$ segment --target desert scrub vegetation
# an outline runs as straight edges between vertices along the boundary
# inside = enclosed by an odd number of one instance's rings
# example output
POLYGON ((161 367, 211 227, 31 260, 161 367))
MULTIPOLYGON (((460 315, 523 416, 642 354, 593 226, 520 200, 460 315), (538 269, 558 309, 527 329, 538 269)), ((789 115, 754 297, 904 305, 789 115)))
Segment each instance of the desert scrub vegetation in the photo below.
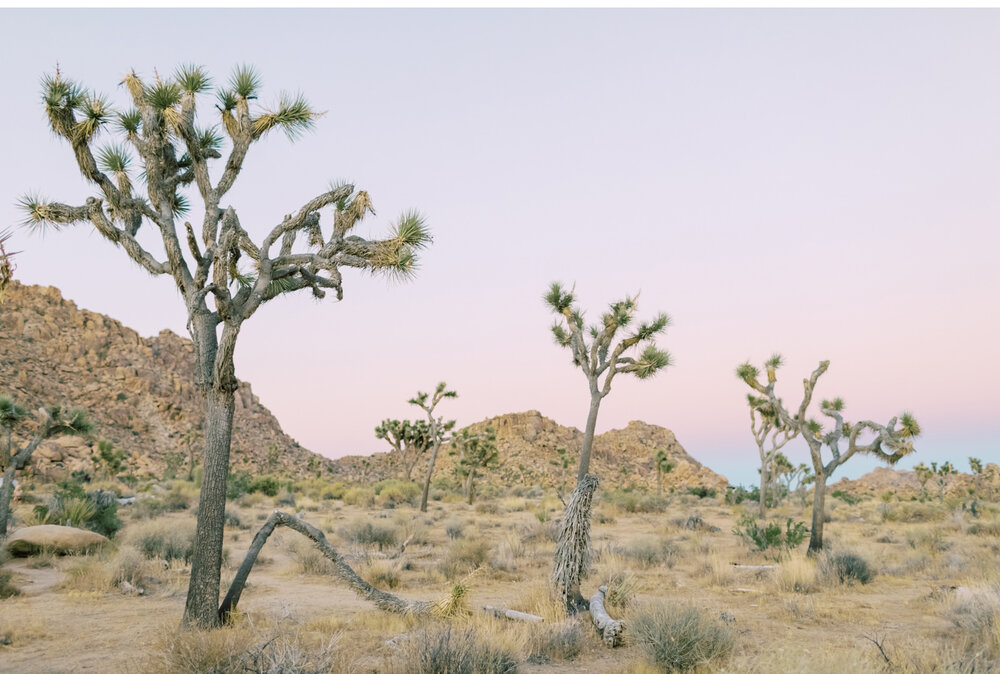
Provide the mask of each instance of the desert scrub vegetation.
POLYGON ((662 672, 690 672, 704 666, 717 666, 731 654, 734 644, 732 630, 724 623, 706 612, 690 606, 673 606, 661 603, 639 606, 628 620, 630 639, 644 654, 648 662, 662 672))
POLYGON ((825 552, 820 556, 818 566, 820 575, 829 582, 843 584, 859 583, 863 585, 870 583, 876 575, 875 571, 865 559, 853 551, 843 550, 830 550, 825 552))
POLYGON ((394 674, 515 674, 518 670, 518 659, 515 652, 501 645, 495 645, 484 639, 472 628, 461 629, 453 626, 425 628, 404 641, 399 653, 391 662, 390 671, 394 674))
POLYGON ((5 570, 0 566, 0 600, 20 595, 20 591, 12 582, 12 574, 9 570, 5 570))
POLYGON ((784 592, 799 593, 810 593, 818 591, 819 587, 816 563, 810 558, 800 554, 793 554, 781 563, 775 575, 775 583, 778 589, 784 592))
POLYGON ((990 585, 971 588, 962 588, 956 595, 950 616, 955 628, 960 647, 971 663, 977 666, 976 672, 979 666, 986 666, 982 671, 993 671, 988 667, 1000 664, 1000 582, 990 585))
POLYGON ((761 552, 772 551, 772 556, 781 557, 802 543, 810 531, 803 522, 795 522, 788 517, 783 528, 778 522, 770 521, 763 525, 748 512, 744 512, 732 532, 753 548, 761 552))
POLYGON ((345 541, 359 545, 377 547, 380 551, 396 544, 399 536, 396 526, 388 522, 380 522, 374 521, 369 517, 358 517, 340 529, 339 536, 345 541))
POLYGON ((463 538, 452 542, 449 546, 445 555, 438 568, 447 580, 452 580, 486 563, 490 555, 491 547, 487 541, 467 538, 463 538))
POLYGON ((189 564, 193 554, 195 537, 195 525, 194 521, 167 519, 158 519, 133 524, 124 532, 124 542, 135 547, 148 559, 159 559, 169 562, 176 559, 189 564))
POLYGON ((531 630, 529 638, 527 662, 533 664, 544 664, 554 661, 562 661, 573 660, 581 653, 586 643, 587 637, 584 627, 579 620, 569 620, 554 624, 545 624, 531 630))

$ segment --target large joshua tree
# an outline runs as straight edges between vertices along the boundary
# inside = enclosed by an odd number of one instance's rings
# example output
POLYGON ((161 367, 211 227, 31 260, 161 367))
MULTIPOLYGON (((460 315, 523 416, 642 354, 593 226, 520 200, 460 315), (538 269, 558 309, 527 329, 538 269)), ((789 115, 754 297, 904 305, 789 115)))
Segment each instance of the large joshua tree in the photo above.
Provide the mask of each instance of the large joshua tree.
POLYGON ((458 393, 452 390, 448 390, 445 382, 440 382, 433 393, 421 392, 407 402, 423 409, 427 416, 430 429, 431 441, 431 450, 421 498, 420 511, 426 513, 428 501, 430 485, 437 457, 446 433, 456 425, 454 420, 445 422, 442 417, 435 417, 434 412, 438 404, 446 398, 458 398, 458 393))
MULTIPOLYGON (((758 449, 760 461, 759 516, 764 517, 766 513, 766 495, 776 482, 775 459, 780 450, 799 434, 799 429, 784 425, 777 411, 767 398, 748 393, 747 398, 750 413, 751 431, 758 449)), ((777 369, 782 365, 782 357, 776 353, 765 365, 777 369)))
POLYGON ((10 396, 0 396, 0 427, 4 435, 5 445, 0 455, 0 468, 3 472, 3 483, 0 487, 0 539, 5 538, 10 514, 10 504, 14 489, 13 483, 17 473, 27 466, 33 453, 44 440, 60 435, 77 435, 89 433, 93 428, 83 409, 67 409, 57 406, 42 407, 38 410, 36 427, 33 433, 21 447, 15 448, 13 441, 14 430, 26 420, 26 411, 14 402, 10 396))
POLYGON ((892 465, 913 451, 913 439, 920 434, 920 426, 909 412, 892 418, 885 425, 869 420, 849 422, 843 418, 844 402, 841 398, 822 401, 819 406, 820 413, 832 420, 832 428, 827 432, 817 420, 807 418, 807 412, 812 400, 817 380, 829 369, 829 361, 822 361, 807 379, 803 379, 803 399, 793 415, 776 395, 777 369, 781 362, 780 357, 773 357, 763 365, 767 377, 762 380, 760 370, 747 361, 737 369, 738 376, 753 390, 760 393, 777 414, 783 426, 797 430, 807 443, 815 474, 813 497, 812 527, 809 548, 810 554, 822 550, 826 483, 838 467, 857 454, 872 455, 892 465), (824 460, 824 447, 831 458, 824 460))
POLYGON ((612 382, 618 374, 631 374, 642 380, 651 377, 671 364, 669 354, 656 346, 655 339, 670 323, 666 313, 658 313, 652 321, 640 323, 616 342, 622 333, 632 327, 638 306, 637 297, 627 297, 611 304, 596 324, 586 327, 582 310, 578 307, 573 290, 565 291, 560 283, 553 283, 544 297, 545 302, 558 317, 551 330, 558 345, 570 350, 573 364, 583 371, 590 391, 590 405, 580 453, 577 485, 566 508, 561 524, 551 581, 554 590, 572 612, 584 604, 578 586, 588 567, 590 540, 590 508, 598 480, 588 474, 597 418, 601 402, 611 391, 612 382))
POLYGON ((400 467, 402 477, 407 481, 411 481, 412 471, 419 459, 432 444, 431 425, 422 420, 413 421, 405 420, 385 419, 375 429, 376 438, 386 440, 393 449, 392 455, 400 467))
POLYGON ((262 81, 253 69, 242 65, 216 92, 215 105, 204 106, 208 119, 199 118, 199 101, 214 85, 201 67, 183 66, 170 77, 144 80, 133 71, 123 77, 132 107, 117 113, 107 99, 57 74, 44 78, 42 98, 52 130, 70 145, 79 170, 97 192, 82 205, 69 205, 30 196, 21 200, 31 225, 59 227, 87 223, 152 276, 170 276, 184 301, 197 362, 198 383, 205 397, 203 476, 191 576, 184 617, 187 624, 212 625, 219 624, 219 592, 226 485, 237 380, 232 359, 241 328, 267 301, 302 290, 322 299, 330 289, 341 300, 343 267, 407 276, 416 269, 415 252, 431 240, 422 218, 413 212, 402 215, 387 239, 367 240, 351 232, 373 208, 368 194, 347 183, 333 184, 265 230, 258 244, 244 226, 229 195, 253 146, 278 129, 294 140, 320 116, 301 95, 282 94, 271 108, 256 105, 262 81), (158 233, 160 251, 149 249, 135 237, 144 224, 158 233), (200 199, 200 224, 182 220, 192 211, 188 194, 200 199), (321 228, 320 211, 332 211, 332 226, 321 228), (102 135, 110 137, 102 147, 95 144, 102 135))

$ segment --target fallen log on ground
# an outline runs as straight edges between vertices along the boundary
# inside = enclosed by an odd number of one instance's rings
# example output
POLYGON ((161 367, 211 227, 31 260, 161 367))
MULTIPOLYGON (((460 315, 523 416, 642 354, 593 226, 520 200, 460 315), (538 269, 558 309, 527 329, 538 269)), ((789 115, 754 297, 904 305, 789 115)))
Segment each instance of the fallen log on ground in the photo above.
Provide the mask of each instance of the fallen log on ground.
POLYGON ((622 643, 622 634, 624 630, 624 622, 611 618, 605 609, 604 602, 607 591, 607 586, 601 586, 598 591, 590 598, 590 611, 594 625, 601 634, 604 643, 610 647, 615 647, 622 643))
POLYGON ((489 606, 483 606, 481 610, 497 618, 506 618, 512 620, 537 623, 545 621, 543 617, 536 615, 513 610, 489 606))
POLYGON ((264 544, 277 526, 285 526, 298 532, 312 540, 325 557, 333 563, 334 574, 359 596, 372 602, 379 608, 389 612, 413 615, 429 614, 433 605, 429 602, 405 600, 374 587, 361 578, 344 560, 343 556, 330 545, 321 531, 310 524, 292 515, 279 511, 274 511, 256 535, 219 609, 219 617, 225 623, 236 608, 251 570, 264 544))

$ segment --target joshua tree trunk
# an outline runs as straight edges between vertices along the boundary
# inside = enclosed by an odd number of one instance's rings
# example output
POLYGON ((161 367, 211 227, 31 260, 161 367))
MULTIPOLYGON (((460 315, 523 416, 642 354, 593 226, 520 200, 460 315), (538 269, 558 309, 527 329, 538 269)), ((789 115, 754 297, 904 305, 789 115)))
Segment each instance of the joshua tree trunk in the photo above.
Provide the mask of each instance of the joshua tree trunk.
POLYGON ((591 393, 592 397, 586 426, 582 444, 578 474, 578 485, 581 484, 584 478, 589 473, 589 464, 591 456, 597 418, 602 397, 597 388, 597 383, 595 379, 591 383, 591 393))
POLYGON ((0 487, 0 540, 4 539, 6 536, 10 511, 10 504, 14 489, 13 483, 16 471, 15 464, 11 461, 4 472, 2 489, 0 487))
POLYGON ((466 479, 466 481, 464 489, 468 504, 472 506, 473 500, 473 489, 474 471, 470 469, 466 479))
POLYGON ((769 471, 766 465, 762 464, 761 471, 759 494, 759 517, 764 518, 766 514, 766 495, 769 483, 768 477, 769 471))
POLYGON ((657 471, 657 492, 658 498, 662 498, 662 472, 658 466, 657 471))
POLYGON ((580 590, 580 583, 589 566, 590 554, 590 522, 593 495, 599 483, 598 479, 591 475, 585 475, 572 493, 560 524, 559 535, 554 561, 554 566, 551 578, 552 586, 572 614, 587 606, 580 590))
POLYGON ((817 472, 814 487, 813 503, 812 526, 808 551, 811 555, 820 552, 823 547, 823 529, 825 513, 825 500, 826 478, 825 471, 821 470, 817 472))
POLYGON ((430 485, 436 460, 441 444, 441 438, 439 437, 437 424, 432 415, 431 420, 431 429, 434 440, 423 487, 420 508, 420 512, 426 512, 428 503, 430 485))

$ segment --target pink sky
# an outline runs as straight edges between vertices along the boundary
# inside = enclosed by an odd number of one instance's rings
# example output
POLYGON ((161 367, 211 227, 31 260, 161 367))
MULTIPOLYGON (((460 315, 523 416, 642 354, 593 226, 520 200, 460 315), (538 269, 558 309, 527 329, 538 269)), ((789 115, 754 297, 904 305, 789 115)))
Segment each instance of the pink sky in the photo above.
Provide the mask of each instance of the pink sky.
MULTIPOLYGON (((539 298, 551 280, 576 282, 580 300, 595 315, 610 301, 640 289, 645 314, 666 310, 675 322, 662 341, 677 365, 651 381, 619 380, 600 412, 599 432, 638 419, 670 427, 693 456, 738 482, 754 481, 756 455, 747 427, 743 385, 731 374, 741 360, 785 353, 788 399, 820 359, 833 361, 818 394, 845 397, 850 415, 884 420, 904 408, 915 412, 926 430, 913 461, 950 459, 964 469, 970 454, 999 462, 1000 300, 1000 88, 1000 15, 995 11, 129 11, 1 11, 0 58, 8 133, 2 139, 0 214, 6 224, 22 219, 14 203, 27 190, 75 204, 91 194, 72 166, 71 152, 48 131, 38 96, 38 79, 58 62, 66 75, 125 101, 117 84, 126 70, 170 72, 180 61, 202 63, 223 81, 235 63, 254 62, 264 78, 266 103, 282 89, 301 90, 327 115, 296 145, 276 136, 256 148, 230 197, 247 229, 257 237, 336 178, 347 177, 372 194, 379 216, 366 226, 374 234, 409 206, 425 212, 436 238, 415 281, 401 286, 347 271, 343 303, 296 297, 273 303, 245 326, 237 354, 237 370, 302 445, 331 456, 382 449, 371 430, 384 416, 417 416, 404 400, 444 379, 461 394, 441 409, 464 424, 505 412, 536 409, 566 425, 583 426, 587 405, 585 381, 548 335, 551 318, 539 298), (233 41, 187 38, 193 24, 199 36, 233 34, 233 41)), ((185 335, 183 306, 170 280, 149 278, 88 228, 34 237, 16 233, 21 281, 57 286, 81 306, 108 314, 149 336, 166 327, 185 335)), ((851 476, 872 466, 860 461, 841 470, 851 476)), ((806 462, 804 446, 795 446, 790 458, 806 462)))

